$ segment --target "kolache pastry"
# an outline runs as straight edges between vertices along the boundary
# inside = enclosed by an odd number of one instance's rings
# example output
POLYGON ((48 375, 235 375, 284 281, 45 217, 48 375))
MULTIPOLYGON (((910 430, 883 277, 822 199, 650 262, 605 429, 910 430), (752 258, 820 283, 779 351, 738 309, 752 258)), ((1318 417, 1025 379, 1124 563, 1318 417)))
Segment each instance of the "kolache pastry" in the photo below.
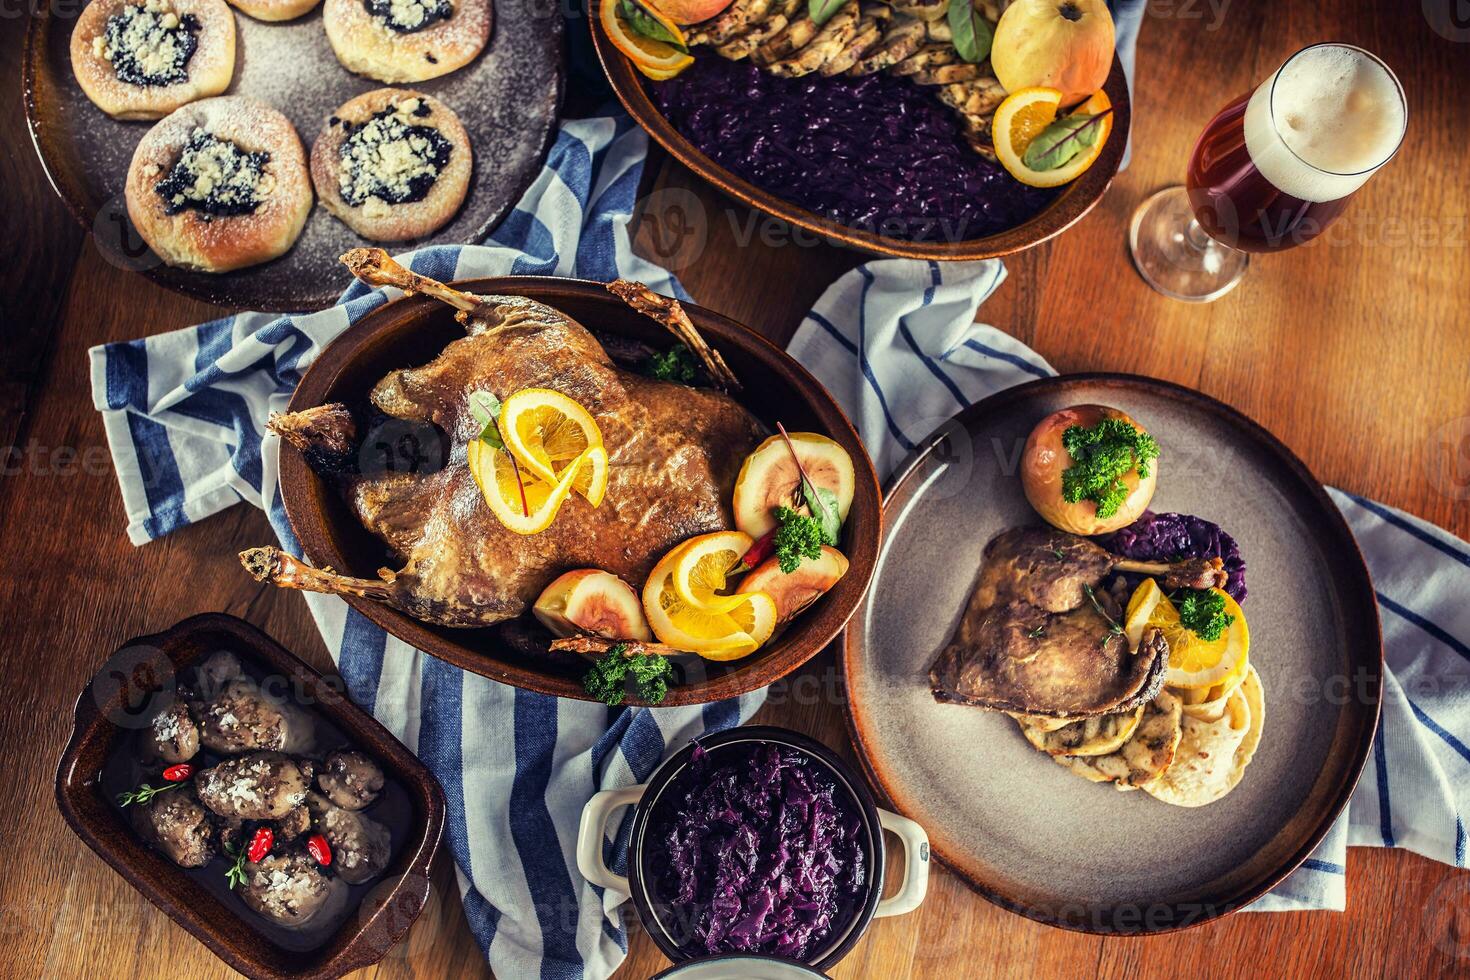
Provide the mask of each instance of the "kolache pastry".
POLYGON ((327 36, 340 62, 351 71, 389 83, 411 83, 434 78, 456 70, 473 60, 488 42, 492 21, 491 0, 325 0, 323 16, 327 36))
POLYGON ((158 119, 190 102, 224 92, 232 81, 236 50, 235 17, 223 0, 93 0, 82 12, 70 37, 70 58, 75 76, 85 95, 109 116, 126 120, 158 119))
POLYGON ((229 0, 230 4, 253 19, 270 22, 278 22, 292 20, 304 15, 316 6, 321 0, 229 0))
POLYGON ((267 261, 285 253, 298 238, 311 208, 312 195, 305 154, 295 130, 283 114, 263 102, 243 96, 223 96, 188 104, 158 123, 139 143, 128 170, 125 197, 130 220, 146 242, 168 265, 221 273, 267 261))
POLYGON ((436 99, 415 91, 385 88, 359 95, 338 108, 325 124, 311 151, 311 176, 318 196, 326 209, 364 238, 379 241, 397 241, 424 236, 443 226, 455 215, 467 194, 472 170, 472 155, 468 135, 452 110, 436 99))

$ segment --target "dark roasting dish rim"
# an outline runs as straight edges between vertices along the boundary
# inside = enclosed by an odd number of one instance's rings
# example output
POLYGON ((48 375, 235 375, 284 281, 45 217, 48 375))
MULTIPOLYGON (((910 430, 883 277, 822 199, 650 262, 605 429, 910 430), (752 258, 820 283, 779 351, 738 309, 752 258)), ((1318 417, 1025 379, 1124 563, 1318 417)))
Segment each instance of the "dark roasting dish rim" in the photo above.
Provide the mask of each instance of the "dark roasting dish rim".
MULTIPOLYGON (((858 607, 873 574, 882 537, 882 499, 879 479, 855 429, 824 386, 783 350, 735 320, 687 302, 683 307, 708 344, 723 353, 740 374, 740 362, 756 363, 769 375, 760 384, 780 383, 810 413, 818 429, 840 443, 853 459, 856 476, 854 503, 840 545, 851 566, 841 581, 795 620, 775 642, 706 680, 672 686, 660 707, 701 704, 745 694, 766 686, 794 671, 836 639, 858 607)), ((338 380, 380 335, 399 335, 387 343, 405 352, 398 367, 424 363, 439 352, 412 348, 407 337, 411 325, 451 314, 443 304, 425 296, 408 296, 376 308, 329 344, 305 372, 287 410, 296 411, 335 400, 338 380)), ((483 639, 473 643, 453 638, 454 630, 428 625, 378 601, 345 595, 351 607, 404 642, 457 667, 528 691, 581 700, 591 700, 578 679, 496 658, 483 639)), ((355 567, 335 544, 339 519, 327 508, 332 489, 309 467, 301 453, 283 445, 280 455, 280 486, 287 517, 311 563, 349 574, 375 577, 376 567, 355 567)), ((472 292, 523 295, 565 311, 567 301, 603 307, 608 315, 595 324, 582 321, 596 332, 619 335, 618 322, 642 319, 597 281, 543 276, 509 276, 455 281, 454 287, 472 292)), ((749 407, 761 395, 761 386, 746 380, 751 394, 737 399, 749 407)), ((359 524, 350 533, 364 534, 359 524)), ((630 695, 626 704, 641 703, 630 695)), ((467 638, 482 631, 465 631, 467 638)))
POLYGON ((150 902, 237 971, 260 980, 329 980, 378 962, 402 939, 424 908, 430 889, 430 869, 442 836, 446 814, 444 793, 433 774, 380 724, 343 694, 340 679, 334 684, 257 627, 226 613, 208 613, 189 617, 160 632, 133 638, 122 643, 77 698, 69 740, 56 767, 55 802, 66 822, 80 839, 150 902), (414 823, 395 860, 367 900, 380 903, 370 915, 350 913, 325 946, 301 954, 276 947, 250 926, 246 907, 228 908, 135 834, 101 790, 100 774, 117 741, 133 731, 112 723, 102 706, 129 713, 146 707, 134 703, 139 670, 146 662, 118 655, 133 649, 159 652, 177 672, 215 649, 226 649, 272 670, 315 701, 306 708, 327 718, 407 789, 414 811, 414 823))
POLYGON ((1051 239, 1081 220, 1102 198, 1122 164, 1131 131, 1131 103, 1122 64, 1115 55, 1104 89, 1114 109, 1114 134, 1092 166, 1064 188, 1047 207, 1022 224, 988 236, 957 241, 916 242, 880 235, 834 221, 793 203, 742 178, 710 158, 675 128, 654 104, 645 87, 645 79, 630 60, 614 46, 597 17, 591 17, 589 25, 597 55, 616 97, 637 123, 672 156, 730 198, 835 242, 876 254, 940 261, 979 260, 999 257, 1021 251, 1051 239))
MULTIPOLYGON (((1378 726, 1384 658, 1379 612, 1371 577, 1359 547, 1341 513, 1303 461, 1277 437, 1238 409, 1196 390, 1164 380, 1122 373, 1090 372, 1040 379, 1005 389, 969 407, 920 443, 884 485, 884 502, 903 499, 900 490, 956 426, 969 434, 990 414, 1029 400, 1037 394, 1080 390, 1079 401, 1095 401, 1098 387, 1140 391, 1201 409, 1235 430, 1242 440, 1269 457, 1295 481, 1282 491, 1314 507, 1326 550, 1339 558, 1340 613, 1358 628, 1349 634, 1359 638, 1347 655, 1367 673, 1364 689, 1372 700, 1370 706, 1355 698, 1347 702, 1349 732, 1340 725, 1333 749, 1349 752, 1342 779, 1334 786, 1314 787, 1314 796, 1329 796, 1321 821, 1301 834, 1291 854, 1255 881, 1228 894, 1208 894, 1188 906, 1150 905, 1148 917, 1138 916, 1138 906, 1071 902, 1079 917, 1068 918, 1008 890, 1004 884, 974 875, 931 834, 933 855, 981 896, 1002 908, 1038 922, 1073 931, 1107 936, 1163 934, 1193 928, 1244 908, 1279 885, 1313 853, 1348 804, 1362 774, 1378 726)), ((881 805, 912 816, 893 780, 872 762, 864 738, 864 727, 853 711, 853 665, 862 655, 864 640, 861 629, 849 629, 843 639, 841 679, 846 727, 859 763, 881 805)))

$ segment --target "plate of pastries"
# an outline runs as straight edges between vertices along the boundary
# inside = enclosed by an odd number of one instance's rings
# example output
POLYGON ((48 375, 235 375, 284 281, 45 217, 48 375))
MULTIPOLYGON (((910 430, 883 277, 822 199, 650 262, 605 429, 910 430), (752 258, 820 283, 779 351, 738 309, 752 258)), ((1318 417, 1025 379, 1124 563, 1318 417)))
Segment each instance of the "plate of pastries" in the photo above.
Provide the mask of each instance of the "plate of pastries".
POLYGON ((349 283, 336 258, 350 248, 377 243, 398 251, 428 245, 478 241, 492 231, 538 174, 553 136, 564 85, 562 22, 556 12, 487 0, 95 0, 77 7, 54 7, 32 19, 24 61, 24 91, 31 134, 50 180, 107 261, 213 303, 277 311, 300 311, 331 303, 349 283))

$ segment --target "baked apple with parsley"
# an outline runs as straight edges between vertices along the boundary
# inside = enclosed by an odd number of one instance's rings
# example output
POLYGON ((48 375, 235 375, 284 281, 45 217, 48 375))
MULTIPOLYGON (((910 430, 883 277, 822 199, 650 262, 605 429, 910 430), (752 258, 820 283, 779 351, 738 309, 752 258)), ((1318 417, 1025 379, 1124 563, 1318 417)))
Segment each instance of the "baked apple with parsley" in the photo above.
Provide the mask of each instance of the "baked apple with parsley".
POLYGON ((1097 405, 1081 405, 1057 411, 1039 422, 1027 438, 1021 460, 1021 479, 1027 499, 1040 516, 1059 529, 1079 535, 1094 535, 1115 531, 1134 522, 1146 510, 1155 491, 1159 445, 1135 420, 1116 408, 1097 405))

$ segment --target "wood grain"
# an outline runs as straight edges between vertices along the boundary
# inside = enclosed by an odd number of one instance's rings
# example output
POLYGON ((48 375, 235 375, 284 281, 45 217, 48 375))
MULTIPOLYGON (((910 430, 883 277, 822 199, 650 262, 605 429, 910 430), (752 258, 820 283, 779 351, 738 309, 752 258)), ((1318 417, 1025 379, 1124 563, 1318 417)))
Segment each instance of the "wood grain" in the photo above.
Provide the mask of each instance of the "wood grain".
MULTIPOLYGON (((1325 481, 1409 510, 1470 538, 1464 449, 1470 426, 1470 180, 1466 179, 1462 105, 1470 80, 1470 49, 1431 32, 1415 3, 1227 3, 1218 24, 1206 2, 1155 2, 1141 34, 1132 165, 1093 213, 1055 242, 1007 260, 1009 278, 981 315, 1033 346, 1061 370, 1129 370, 1195 386, 1238 407, 1280 436, 1325 481), (1151 191, 1181 180, 1191 143, 1211 114, 1302 44, 1328 38, 1357 42, 1380 54, 1399 72, 1410 99, 1409 135, 1400 156, 1365 188, 1337 228, 1313 245, 1256 260, 1244 284, 1219 302, 1200 308, 1154 295, 1132 271, 1123 243, 1130 210, 1151 191)), ((201 610, 226 610, 251 620, 323 668, 328 660, 300 597, 257 586, 235 568, 233 552, 270 536, 262 514, 241 506, 137 550, 129 545, 100 422, 90 403, 86 348, 175 328, 220 314, 114 267, 67 221, 31 155, 11 86, 0 112, 6 124, 0 190, 10 255, 2 275, 0 445, 17 444, 0 479, 0 686, 0 809, 8 818, 5 870, 0 876, 0 975, 23 977, 229 976, 231 971, 139 898, 67 832, 50 799, 51 769, 63 743, 72 698, 116 643, 201 610)), ((922 909, 907 917, 879 921, 834 977, 1241 975, 1463 976, 1470 972, 1470 875, 1405 852, 1352 849, 1346 913, 1241 914, 1170 938, 1104 940, 1043 927, 994 908, 941 870, 922 909)), ((698 301, 784 341, 825 287, 863 256, 823 245, 790 244, 790 229, 741 209, 656 157, 645 179, 652 212, 639 229, 639 251, 673 265, 698 301), (670 195, 699 204, 707 231, 702 249, 658 232, 670 195)), ((372 975, 391 978, 489 975, 460 912, 452 868, 441 859, 429 912, 372 975)), ((775 689, 759 720, 796 727, 839 747, 845 743, 836 668, 829 651, 775 689)), ((622 977, 644 978, 667 965, 650 943, 635 934, 622 977)), ((0 17, 0 70, 14 79, 24 18, 0 17)))

